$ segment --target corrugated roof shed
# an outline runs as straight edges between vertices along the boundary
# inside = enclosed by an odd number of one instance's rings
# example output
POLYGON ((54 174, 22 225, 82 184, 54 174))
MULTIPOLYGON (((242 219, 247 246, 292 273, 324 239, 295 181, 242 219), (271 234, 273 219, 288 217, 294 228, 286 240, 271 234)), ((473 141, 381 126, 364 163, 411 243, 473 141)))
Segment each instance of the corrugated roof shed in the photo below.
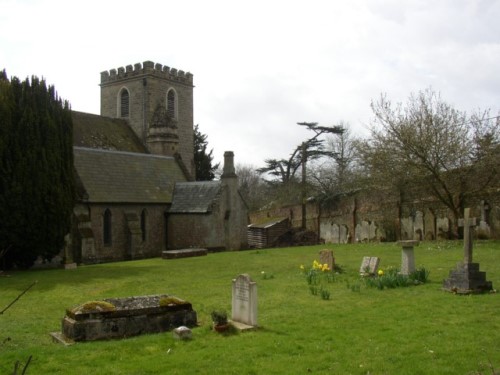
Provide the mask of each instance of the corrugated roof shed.
POLYGON ((207 213, 211 211, 213 203, 218 197, 221 190, 221 185, 220 181, 197 181, 199 182, 177 183, 174 189, 172 205, 168 213, 207 213))
POLYGON ((88 197, 88 202, 101 203, 171 203, 175 183, 186 179, 181 169, 173 157, 169 157, 147 154, 74 147, 74 164, 79 178, 88 197))

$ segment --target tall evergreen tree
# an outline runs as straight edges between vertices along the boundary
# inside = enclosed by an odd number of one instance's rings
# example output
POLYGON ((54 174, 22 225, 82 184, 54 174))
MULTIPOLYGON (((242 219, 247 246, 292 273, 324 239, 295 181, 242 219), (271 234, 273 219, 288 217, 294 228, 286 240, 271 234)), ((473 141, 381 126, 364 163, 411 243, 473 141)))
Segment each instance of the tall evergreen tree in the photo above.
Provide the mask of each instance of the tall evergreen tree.
POLYGON ((215 171, 219 168, 219 163, 212 165, 213 159, 213 149, 207 153, 207 145, 208 147, 207 135, 200 132, 198 125, 195 125, 194 132, 194 158, 196 178, 197 181, 212 181, 215 177, 215 171))
POLYGON ((0 211, 2 220, 0 227, 0 250, 6 250, 3 260, 5 266, 29 267, 38 256, 49 259, 60 252, 64 242, 64 235, 69 232, 70 217, 74 201, 74 186, 72 140, 72 122, 69 104, 58 98, 54 88, 35 77, 30 80, 21 81, 14 77, 9 81, 4 70, 0 76, 0 211))

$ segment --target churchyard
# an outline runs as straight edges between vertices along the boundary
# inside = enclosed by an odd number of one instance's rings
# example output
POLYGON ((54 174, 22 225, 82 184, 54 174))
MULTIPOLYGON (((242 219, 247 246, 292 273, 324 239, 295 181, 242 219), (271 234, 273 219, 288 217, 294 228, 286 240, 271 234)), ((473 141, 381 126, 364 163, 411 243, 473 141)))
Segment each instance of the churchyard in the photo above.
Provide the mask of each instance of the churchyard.
MULTIPOLYGON (((359 274, 364 257, 379 257, 378 269, 386 274, 402 266, 402 245, 395 243, 333 245, 211 253, 206 256, 175 259, 152 259, 87 266, 69 269, 10 272, 0 278, 0 373, 11 374, 17 360, 23 364, 32 356, 26 374, 308 374, 493 374, 500 370, 500 293, 462 294, 443 291, 443 281, 464 257, 463 241, 422 242, 414 248, 411 260, 417 269, 424 267, 429 273, 427 283, 406 287, 381 289, 369 286, 359 274), (190 302, 197 314, 198 326, 192 329, 191 340, 178 340, 169 332, 102 341, 79 342, 68 347, 55 342, 48 333, 61 330, 61 321, 67 309, 87 301, 160 294, 172 294, 190 302), (242 274, 249 274, 258 289, 258 328, 242 332, 217 333, 212 328, 211 311, 223 309, 231 316, 233 279, 242 274), (305 276, 322 249, 332 250, 335 264, 340 265, 342 273, 331 273, 319 287, 328 293, 314 293, 305 276), (34 281, 38 282, 7 309, 10 304, 34 281)), ((500 287, 500 241, 475 241, 473 257, 495 289, 500 287)))

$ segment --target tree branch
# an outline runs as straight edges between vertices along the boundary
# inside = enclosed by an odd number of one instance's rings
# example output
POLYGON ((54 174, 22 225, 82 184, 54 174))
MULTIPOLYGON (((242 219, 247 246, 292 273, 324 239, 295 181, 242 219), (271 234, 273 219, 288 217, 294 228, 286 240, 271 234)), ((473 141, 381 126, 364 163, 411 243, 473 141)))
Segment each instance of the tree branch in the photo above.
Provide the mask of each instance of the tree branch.
POLYGON ((1 311, 0 310, 0 315, 3 315, 6 310, 7 310, 15 303, 30 289, 36 284, 37 284, 38 281, 35 281, 29 286, 20 294, 8 305, 1 311))

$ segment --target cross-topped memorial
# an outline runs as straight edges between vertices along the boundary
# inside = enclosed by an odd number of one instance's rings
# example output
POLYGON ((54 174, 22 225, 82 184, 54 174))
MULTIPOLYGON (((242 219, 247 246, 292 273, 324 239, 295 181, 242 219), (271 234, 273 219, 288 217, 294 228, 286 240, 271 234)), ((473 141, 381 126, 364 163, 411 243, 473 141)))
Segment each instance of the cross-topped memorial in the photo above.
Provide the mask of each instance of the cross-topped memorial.
POLYGON ((474 217, 470 218, 470 208, 464 208, 464 218, 458 221, 458 225, 464 228, 463 232, 464 246, 464 262, 458 264, 455 270, 450 271, 449 278, 443 281, 443 288, 448 291, 461 294, 478 293, 493 290, 491 281, 486 281, 486 273, 479 271, 479 263, 473 263, 473 241, 474 229, 477 225, 477 218, 474 217))
POLYGON ((477 225, 477 218, 470 218, 470 208, 464 208, 464 219, 459 219, 458 223, 459 227, 463 227, 464 251, 464 264, 468 264, 473 262, 472 261, 473 239, 474 229, 477 225))

